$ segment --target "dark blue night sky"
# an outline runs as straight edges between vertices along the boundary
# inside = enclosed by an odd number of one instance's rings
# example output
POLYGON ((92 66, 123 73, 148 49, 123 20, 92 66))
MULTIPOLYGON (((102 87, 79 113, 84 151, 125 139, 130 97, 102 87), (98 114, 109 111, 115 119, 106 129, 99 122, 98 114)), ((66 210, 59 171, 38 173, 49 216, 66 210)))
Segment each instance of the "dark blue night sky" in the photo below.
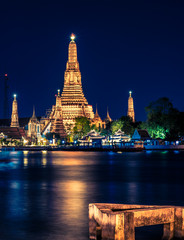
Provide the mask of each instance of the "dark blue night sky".
POLYGON ((1 1, 0 8, 0 94, 0 117, 3 117, 3 76, 6 71, 9 76, 9 90, 11 99, 14 92, 18 94, 19 116, 32 116, 32 106, 35 105, 37 116, 44 115, 46 110, 55 103, 55 94, 58 88, 63 88, 64 74, 68 52, 69 37, 72 32, 76 34, 76 41, 78 49, 78 55, 84 92, 88 102, 95 108, 97 102, 100 116, 105 118, 107 105, 109 107, 110 115, 114 120, 127 113, 128 90, 132 90, 134 99, 136 120, 144 120, 146 115, 144 109, 149 103, 162 96, 169 97, 172 101, 175 107, 184 112, 183 92, 184 87, 184 2, 176 0, 170 1, 144 1, 88 0, 64 1, 29 1, 1 1))

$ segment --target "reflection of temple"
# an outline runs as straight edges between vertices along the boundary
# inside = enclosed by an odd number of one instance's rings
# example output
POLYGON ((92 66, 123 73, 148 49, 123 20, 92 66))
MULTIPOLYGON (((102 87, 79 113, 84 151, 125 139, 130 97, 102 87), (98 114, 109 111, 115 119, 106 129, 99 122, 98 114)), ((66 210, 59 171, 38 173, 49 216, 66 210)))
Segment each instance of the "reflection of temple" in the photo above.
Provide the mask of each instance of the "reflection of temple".
POLYGON ((75 118, 79 116, 84 116, 90 119, 93 119, 94 117, 93 109, 91 105, 88 105, 88 103, 84 95, 82 87, 81 77, 81 73, 79 67, 79 63, 77 59, 77 48, 76 44, 74 40, 76 38, 75 37, 72 33, 71 38, 71 40, 69 44, 68 59, 66 66, 66 69, 64 77, 64 84, 63 91, 61 95, 62 106, 63 120, 65 127, 67 127, 67 125, 74 125, 75 123, 75 118))

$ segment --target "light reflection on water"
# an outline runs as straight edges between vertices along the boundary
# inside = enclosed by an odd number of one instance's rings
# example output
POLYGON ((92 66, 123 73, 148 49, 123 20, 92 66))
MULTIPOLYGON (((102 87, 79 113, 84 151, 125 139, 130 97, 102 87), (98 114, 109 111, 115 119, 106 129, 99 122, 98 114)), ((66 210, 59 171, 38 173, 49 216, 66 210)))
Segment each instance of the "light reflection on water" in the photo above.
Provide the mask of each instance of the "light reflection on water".
MULTIPOLYGON (((75 239, 88 240, 88 204, 92 202, 126 203, 145 204, 163 204, 184 205, 184 193, 182 190, 184 186, 184 160, 183 162, 184 152, 164 152, 166 153, 158 152, 126 153, 117 154, 113 153, 77 152, 27 152, 0 152, 0 232, 1 240, 21 240, 25 239, 46 240, 71 240, 75 239)), ((139 230, 136 239, 159 239, 160 232, 155 231, 150 234, 147 230, 139 230)))

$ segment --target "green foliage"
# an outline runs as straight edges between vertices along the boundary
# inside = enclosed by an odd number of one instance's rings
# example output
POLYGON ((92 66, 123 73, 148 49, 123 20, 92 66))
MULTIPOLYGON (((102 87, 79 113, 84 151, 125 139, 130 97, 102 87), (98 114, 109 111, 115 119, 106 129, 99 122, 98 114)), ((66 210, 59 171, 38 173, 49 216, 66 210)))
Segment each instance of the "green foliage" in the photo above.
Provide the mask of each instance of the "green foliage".
POLYGON ((145 109, 147 113, 147 119, 146 123, 142 125, 142 128, 146 128, 152 138, 170 139, 174 139, 177 138, 179 132, 178 125, 180 121, 178 117, 179 117, 180 114, 178 110, 174 108, 172 104, 168 98, 162 97, 164 98, 160 98, 154 102, 151 102, 145 109))
POLYGON ((119 130, 120 128, 122 131, 123 126, 123 122, 120 118, 119 120, 116 120, 112 122, 111 126, 111 130, 112 134, 113 134, 119 130))
MULTIPOLYGON (((90 120, 86 117, 77 117, 75 120, 75 125, 73 129, 74 137, 74 139, 79 139, 81 138, 88 133, 91 129, 90 124, 90 120)), ((94 126, 93 127, 94 129, 94 126)))
POLYGON ((135 130, 136 124, 137 123, 133 123, 132 118, 131 118, 128 116, 123 116, 122 115, 121 120, 123 124, 123 126, 121 130, 124 131, 125 134, 132 136, 135 130))
POLYGON ((140 127, 142 129, 147 129, 150 136, 155 139, 156 138, 165 139, 167 135, 168 131, 169 130, 166 130, 162 127, 153 123, 151 124, 150 124, 146 122, 147 123, 142 123, 140 127))
POLYGON ((113 121, 111 125, 111 130, 112 134, 113 134, 119 130, 119 129, 123 131, 125 134, 130 135, 132 136, 134 132, 136 125, 136 123, 133 123, 131 118, 127 116, 122 116, 119 120, 113 121))

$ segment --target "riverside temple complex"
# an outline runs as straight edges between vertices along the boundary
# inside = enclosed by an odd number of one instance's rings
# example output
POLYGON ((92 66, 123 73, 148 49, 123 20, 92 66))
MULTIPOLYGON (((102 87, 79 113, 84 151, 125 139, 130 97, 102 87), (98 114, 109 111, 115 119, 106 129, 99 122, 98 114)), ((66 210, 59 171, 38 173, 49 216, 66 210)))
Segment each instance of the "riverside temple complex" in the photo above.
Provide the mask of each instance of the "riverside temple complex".
MULTIPOLYGON (((56 104, 52 106, 51 110, 47 111, 45 116, 37 118, 35 112, 35 108, 33 111, 33 116, 30 118, 18 119, 18 104, 15 94, 13 102, 12 107, 11 125, 8 120, 0 119, 0 131, 3 132, 3 126, 12 131, 13 130, 9 128, 20 129, 24 129, 26 136, 33 139, 38 139, 44 136, 48 133, 54 133, 58 134, 61 138, 65 138, 69 130, 75 126, 75 117, 86 117, 90 120, 91 124, 101 129, 105 129, 107 124, 112 121, 108 109, 107 114, 104 120, 101 119, 96 106, 96 113, 94 113, 92 105, 89 105, 87 100, 84 95, 82 87, 81 73, 77 56, 77 46, 75 40, 75 36, 76 35, 72 34, 68 49, 68 60, 66 64, 66 69, 64 75, 64 84, 63 89, 61 94, 59 89, 56 98, 56 104)), ((128 105, 128 110, 127 115, 132 118, 133 122, 135 121, 134 105, 133 103, 132 92, 129 92, 128 105)))

